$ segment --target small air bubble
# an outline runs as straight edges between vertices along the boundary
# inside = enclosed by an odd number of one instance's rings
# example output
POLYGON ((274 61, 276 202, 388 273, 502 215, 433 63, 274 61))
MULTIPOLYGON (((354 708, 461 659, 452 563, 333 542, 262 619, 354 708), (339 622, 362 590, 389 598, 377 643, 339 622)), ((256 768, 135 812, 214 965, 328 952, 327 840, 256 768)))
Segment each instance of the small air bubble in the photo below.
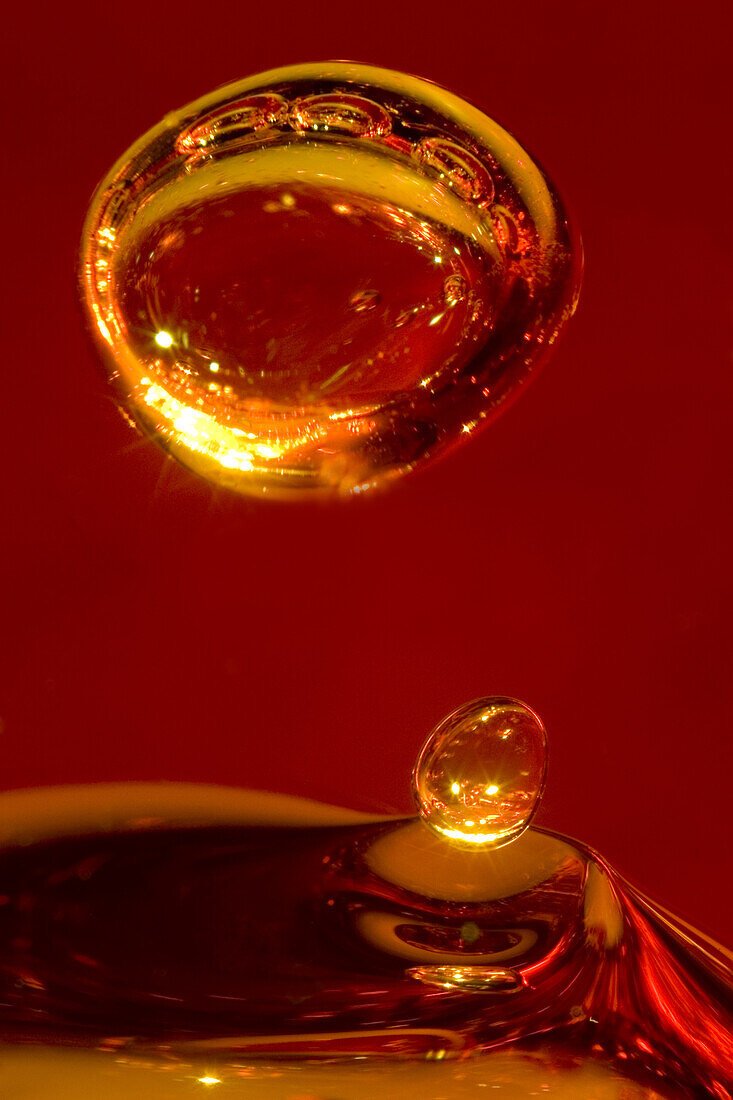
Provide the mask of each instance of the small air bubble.
POLYGON ((454 306, 464 299, 467 293, 467 287, 466 280, 460 275, 455 274, 446 278, 443 285, 444 299, 447 306, 454 306))
POLYGON ((358 313, 366 312, 375 308, 381 303, 381 296, 378 290, 371 289, 363 289, 352 294, 349 300, 349 304, 354 311, 358 313))

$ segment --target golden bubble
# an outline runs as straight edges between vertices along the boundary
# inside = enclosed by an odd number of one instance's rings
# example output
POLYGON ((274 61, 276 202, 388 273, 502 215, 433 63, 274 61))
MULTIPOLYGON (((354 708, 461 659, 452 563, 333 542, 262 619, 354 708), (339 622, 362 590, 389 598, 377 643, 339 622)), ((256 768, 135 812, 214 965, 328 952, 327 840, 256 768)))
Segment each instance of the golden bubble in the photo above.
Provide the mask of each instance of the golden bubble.
POLYGON ((544 789, 547 760, 547 742, 545 730, 538 716, 522 702, 504 697, 490 697, 468 703, 444 719, 429 736, 420 753, 413 773, 413 790, 422 820, 439 834, 465 845, 495 848, 515 839, 528 827, 544 789))
POLYGON ((123 155, 95 192, 86 220, 81 249, 82 290, 91 329, 127 417, 187 466, 213 482, 244 493, 286 496, 310 492, 361 493, 406 472, 470 435, 463 426, 483 427, 505 408, 574 310, 579 284, 579 248, 555 189, 525 151, 489 118, 442 88, 400 73, 345 62, 295 66, 252 76, 170 114, 123 155))

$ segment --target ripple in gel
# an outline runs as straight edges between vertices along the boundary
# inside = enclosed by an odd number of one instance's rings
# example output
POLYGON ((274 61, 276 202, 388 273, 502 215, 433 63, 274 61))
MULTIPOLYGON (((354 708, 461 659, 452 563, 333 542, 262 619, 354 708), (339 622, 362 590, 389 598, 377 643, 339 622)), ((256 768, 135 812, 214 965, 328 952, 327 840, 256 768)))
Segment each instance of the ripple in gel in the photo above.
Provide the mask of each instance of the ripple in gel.
POLYGON ((214 482, 244 493, 294 496, 306 491, 361 492, 412 469, 477 431, 505 407, 574 310, 579 284, 579 249, 555 190, 525 151, 491 120, 445 90, 400 73, 343 63, 277 69, 228 86, 169 115, 124 155, 97 189, 86 218, 81 250, 82 289, 90 325, 125 413, 182 463, 214 482))
POLYGON ((439 834, 466 845, 495 848, 517 838, 529 825, 544 788, 547 759, 546 733, 540 720, 530 708, 517 700, 501 697, 482 698, 465 705, 444 719, 429 736, 420 753, 413 775, 414 794, 423 821, 439 834))

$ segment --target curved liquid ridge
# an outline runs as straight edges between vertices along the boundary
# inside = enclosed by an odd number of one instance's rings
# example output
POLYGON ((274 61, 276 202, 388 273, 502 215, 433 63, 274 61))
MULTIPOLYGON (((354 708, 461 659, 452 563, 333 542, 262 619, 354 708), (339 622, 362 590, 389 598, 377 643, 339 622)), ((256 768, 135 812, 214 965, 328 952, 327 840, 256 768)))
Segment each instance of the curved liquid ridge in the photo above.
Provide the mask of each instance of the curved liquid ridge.
POLYGON ((420 820, 351 819, 338 825, 335 810, 229 791, 229 823, 202 824, 202 814, 216 799, 191 787, 130 785, 126 796, 118 787, 47 792, 45 821, 33 828, 33 794, 2 799, 8 840, 0 853, 0 1020, 8 1097, 27 1095, 28 1081, 46 1081, 39 1096, 71 1097, 105 1082, 105 1096, 171 1096, 221 1083, 255 1096, 296 1097, 307 1084, 318 1097, 469 1095, 481 1081, 500 1085, 507 1097, 543 1094, 629 1098, 731 1096, 731 956, 639 894, 599 857, 575 842, 533 828, 500 849, 463 848, 428 829, 420 820), (53 814, 70 833, 70 804, 86 805, 83 829, 89 829, 94 805, 105 831, 53 838, 53 814), (27 1042, 44 1046, 23 1056, 27 1042))
POLYGON ((215 482, 246 493, 284 494, 301 489, 360 493, 465 439, 504 408, 574 310, 580 280, 578 251, 559 200, 529 156, 496 124, 449 93, 409 76, 363 66, 334 64, 277 70, 228 86, 166 118, 125 155, 104 180, 91 203, 82 240, 82 282, 93 333, 104 355, 124 409, 174 456, 215 482))

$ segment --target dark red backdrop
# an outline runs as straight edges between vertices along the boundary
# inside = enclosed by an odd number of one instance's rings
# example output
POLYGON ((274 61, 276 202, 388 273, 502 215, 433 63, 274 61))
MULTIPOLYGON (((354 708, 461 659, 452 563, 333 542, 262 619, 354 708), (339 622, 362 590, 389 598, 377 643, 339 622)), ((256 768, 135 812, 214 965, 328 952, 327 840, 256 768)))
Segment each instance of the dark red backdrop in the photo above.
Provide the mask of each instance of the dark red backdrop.
POLYGON ((1 786, 121 779, 182 779, 269 787, 364 806, 409 808, 408 775, 422 737, 448 710, 479 693, 516 693, 544 715, 553 746, 548 789, 540 821, 593 843, 646 889, 715 934, 733 940, 728 852, 731 808, 731 523, 726 501, 731 392, 724 305, 728 264, 719 212, 730 199, 724 164, 726 40, 721 4, 535 2, 501 7, 473 2, 326 4, 150 3, 124 6, 82 0, 70 7, 15 5, 6 78, 4 242, 3 491, 4 543, 1 786), (85 339, 75 301, 75 253, 84 209, 98 178, 135 137, 165 113, 219 84, 281 63, 336 56, 410 70, 447 85, 493 114, 545 162, 575 210, 586 244, 587 270, 581 310, 547 371, 502 421, 461 452, 381 498, 325 507, 260 505, 217 493, 136 440, 117 415, 85 339))

